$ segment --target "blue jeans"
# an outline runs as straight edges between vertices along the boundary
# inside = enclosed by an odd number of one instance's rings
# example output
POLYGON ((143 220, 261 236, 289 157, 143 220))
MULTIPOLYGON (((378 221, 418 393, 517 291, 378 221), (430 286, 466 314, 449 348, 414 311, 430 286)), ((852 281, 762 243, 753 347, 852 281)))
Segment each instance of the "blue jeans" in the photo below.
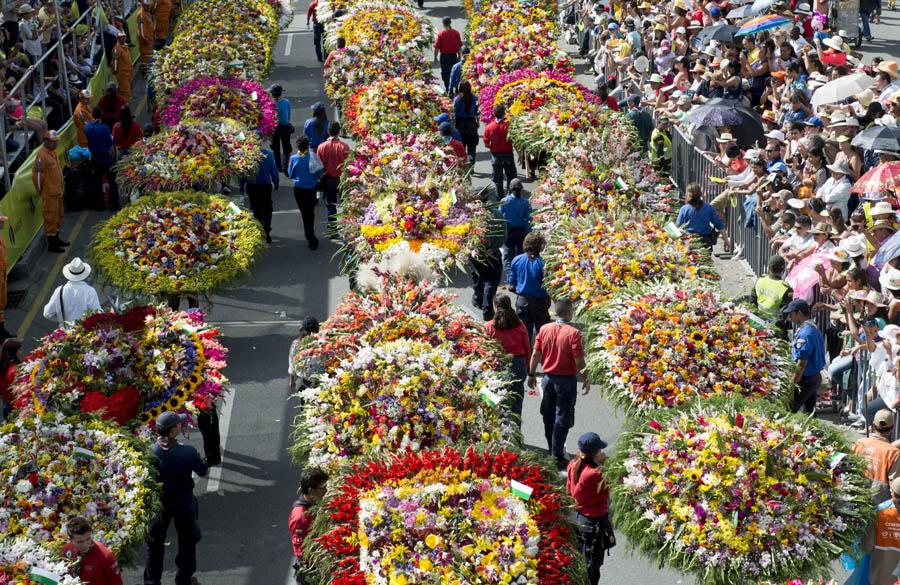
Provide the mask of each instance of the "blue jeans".
POLYGON ((513 153, 505 153, 497 154, 491 153, 491 160, 493 175, 492 179, 496 187, 498 200, 502 199, 505 195, 505 188, 511 180, 517 177, 517 172, 513 153), (506 180, 504 183, 504 173, 506 180))
POLYGON ((550 454, 558 460, 566 457, 565 443, 569 430, 574 424, 575 405, 577 396, 577 376, 558 376, 550 374, 544 374, 541 383, 543 394, 540 410, 543 420, 545 436, 550 454))
POLYGON ((862 36, 867 39, 871 37, 870 23, 869 22, 870 14, 867 12, 859 12, 860 17, 862 32, 862 36))
POLYGON ((854 356, 850 355, 836 357, 830 364, 827 369, 829 376, 833 383, 836 383, 842 387, 844 386, 843 381, 844 374, 852 368, 854 360, 854 356))

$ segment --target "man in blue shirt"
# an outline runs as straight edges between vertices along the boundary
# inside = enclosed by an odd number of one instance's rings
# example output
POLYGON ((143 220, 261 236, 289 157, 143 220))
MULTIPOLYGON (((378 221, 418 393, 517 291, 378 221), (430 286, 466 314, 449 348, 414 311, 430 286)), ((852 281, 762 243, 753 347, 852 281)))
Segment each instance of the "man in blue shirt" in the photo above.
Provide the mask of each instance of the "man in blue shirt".
POLYGON ((501 201, 499 208, 506 222, 506 239, 505 243, 507 250, 504 264, 508 271, 510 268, 511 260, 524 252, 523 243, 526 236, 531 230, 531 216, 532 208, 527 198, 522 197, 523 185, 521 179, 515 178, 509 183, 509 192, 501 201))
POLYGON ((517 256, 512 260, 508 275, 508 284, 510 289, 516 291, 516 311, 528 331, 530 339, 533 345, 534 338, 541 327, 551 321, 549 313, 550 297, 543 286, 544 268, 544 260, 539 256, 546 244, 544 237, 540 233, 532 232, 525 237, 523 244, 524 253, 517 256))
POLYGON ((115 173, 113 168, 115 161, 113 154, 113 140, 110 128, 101 121, 102 113, 100 107, 95 107, 92 112, 93 120, 84 126, 84 131, 88 144, 88 148, 91 154, 91 161, 94 173, 94 198, 96 202, 95 208, 102 211, 105 207, 103 184, 106 183, 109 196, 109 207, 111 211, 118 211, 120 207, 115 173))
MULTIPOLYGON (((452 123, 450 115, 448 113, 444 112, 433 118, 434 122, 439 125, 443 123, 452 123)), ((462 140, 461 135, 458 129, 453 126, 450 134, 452 138, 461 142, 462 140)))
POLYGON ((271 143, 271 148, 274 154, 277 168, 280 172, 286 172, 287 165, 291 152, 291 146, 290 139, 293 132, 293 127, 291 123, 291 108, 289 100, 283 96, 283 88, 279 85, 272 85, 270 92, 275 102, 277 117, 277 126, 272 136, 271 143))
POLYGON ((461 79, 461 69, 466 58, 467 58, 469 52, 468 47, 464 46, 461 50, 461 56, 459 61, 452 66, 449 81, 449 96, 453 96, 457 93, 461 79))
POLYGON ((823 336, 814 322, 810 319, 811 309, 808 303, 801 299, 793 299, 782 311, 797 328, 792 345, 792 358, 796 364, 792 380, 796 386, 792 407, 792 412, 798 412, 802 409, 809 413, 813 412, 816 402, 817 393, 821 383, 821 372, 825 365, 825 349, 823 336))
POLYGON ((273 150, 262 148, 264 157, 258 169, 256 176, 251 180, 241 179, 240 186, 242 192, 246 189, 251 209, 254 216, 264 227, 267 243, 271 243, 272 239, 270 234, 273 211, 273 189, 279 189, 279 170, 276 165, 273 150))

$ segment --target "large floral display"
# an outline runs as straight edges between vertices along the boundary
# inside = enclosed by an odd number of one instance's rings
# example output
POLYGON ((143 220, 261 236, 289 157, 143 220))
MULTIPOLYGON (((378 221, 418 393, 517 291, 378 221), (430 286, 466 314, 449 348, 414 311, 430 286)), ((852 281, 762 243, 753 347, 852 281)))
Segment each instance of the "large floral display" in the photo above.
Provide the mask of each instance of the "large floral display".
MULTIPOLYGON (((21 417, 0 427, 0 557, 0 566, 10 567, 4 553, 18 548, 23 540, 31 542, 33 548, 56 552, 67 540, 64 530, 65 520, 74 515, 83 515, 92 522, 94 539, 107 544, 122 562, 130 559, 142 542, 149 525, 159 508, 158 486, 152 478, 144 442, 108 423, 64 418, 60 415, 48 415, 21 417)), ((40 564, 47 559, 38 551, 34 557, 22 556, 26 564, 40 564)))
POLYGON ((566 53, 560 49, 554 40, 546 38, 546 29, 539 25, 532 25, 503 36, 489 38, 471 49, 471 53, 462 66, 462 77, 470 81, 477 94, 482 88, 495 82, 501 75, 521 69, 531 69, 536 71, 551 70, 571 75, 575 72, 566 53))
POLYGON ((483 88, 479 97, 481 119, 485 124, 493 120, 493 108, 502 104, 507 108, 508 115, 514 117, 533 110, 560 102, 583 101, 596 104, 600 103, 599 97, 580 84, 576 83, 570 75, 556 71, 537 71, 530 69, 520 69, 499 76, 495 82, 483 88))
POLYGON ((673 407, 698 397, 741 396, 779 401, 786 397, 791 386, 786 344, 777 339, 773 331, 743 308, 726 301, 703 285, 677 287, 671 284, 658 284, 629 291, 617 297, 596 315, 588 330, 587 359, 591 379, 598 382, 603 393, 627 411, 673 407))
POLYGON ((430 84, 434 82, 431 72, 431 65, 419 51, 407 51, 400 53, 381 52, 377 47, 352 45, 332 51, 326 60, 323 73, 326 94, 334 101, 339 102, 346 100, 359 88, 368 85, 381 79, 396 78, 430 84))
POLYGON ((597 104, 576 100, 568 100, 549 107, 536 109, 519 115, 510 120, 509 138, 517 148, 536 157, 552 153, 564 158, 571 149, 579 146, 592 150, 603 148, 607 160, 622 161, 635 150, 635 131, 633 125, 623 114, 602 108, 597 104))
POLYGON ((401 54, 408 52, 418 52, 430 46, 434 38, 434 31, 429 19, 421 15, 407 3, 384 0, 364 0, 349 7, 345 14, 340 17, 326 28, 325 45, 328 50, 335 48, 337 37, 343 38, 348 46, 370 47, 388 55, 401 54))
POLYGON ((526 27, 533 27, 529 30, 543 31, 546 38, 551 38, 555 35, 557 27, 555 19, 546 9, 537 6, 513 5, 506 3, 490 3, 487 11, 474 14, 470 17, 466 33, 469 46, 475 46, 489 39, 516 34, 526 27))
POLYGON ((220 371, 226 366, 227 351, 219 342, 219 331, 205 323, 201 311, 177 312, 166 308, 142 306, 120 313, 97 313, 89 316, 67 329, 60 329, 43 338, 38 348, 26 356, 12 389, 17 398, 16 406, 24 410, 51 411, 72 415, 96 413, 121 425, 137 425, 151 422, 162 412, 167 410, 193 412, 214 408, 214 401, 226 391, 228 382, 220 371))
POLYGON ((312 528, 305 554, 314 568, 318 582, 348 585, 452 583, 565 585, 584 585, 582 554, 572 546, 573 534, 567 523, 568 512, 553 472, 529 455, 499 450, 485 452, 448 450, 407 453, 361 462, 345 470, 335 481, 312 528))
POLYGON ((260 139, 257 133, 236 122, 224 118, 214 119, 185 119, 180 123, 138 143, 126 157, 119 163, 118 180, 123 189, 143 192, 162 191, 175 191, 181 189, 202 188, 218 182, 226 182, 234 178, 247 177, 255 172, 263 158, 260 139))
POLYGON ((673 411, 663 411, 636 421, 608 466, 616 524, 634 546, 661 564, 696 575, 701 584, 730 585, 764 581, 782 583, 795 578, 813 578, 827 575, 830 562, 843 550, 849 550, 864 531, 871 513, 869 480, 864 477, 865 462, 851 454, 846 438, 827 424, 805 416, 786 414, 762 403, 719 398, 673 411))
POLYGON ((408 133, 424 133, 438 130, 433 119, 441 113, 451 112, 452 108, 448 99, 440 94, 437 89, 423 81, 389 78, 363 87, 351 95, 347 102, 346 117, 351 122, 350 127, 355 134, 361 137, 374 134, 391 133, 403 134, 408 133))
POLYGON ((554 236, 546 251, 545 286, 554 298, 569 298, 584 308, 593 308, 602 304, 623 287, 656 279, 664 279, 675 282, 713 277, 708 253, 700 252, 688 237, 676 238, 665 231, 662 220, 650 215, 620 215, 594 213, 566 220, 554 227, 554 236))
POLYGON ((162 121, 169 126, 176 126, 186 119, 213 118, 228 118, 240 123, 262 135, 271 135, 276 125, 276 116, 274 100, 260 83, 253 81, 243 81, 238 79, 204 76, 194 78, 175 89, 166 101, 166 105, 162 112, 162 121))
POLYGON ((154 295, 210 292, 247 273, 264 246, 262 229, 248 211, 220 197, 200 193, 178 192, 140 198, 101 225, 92 242, 92 252, 98 271, 118 288, 154 295))

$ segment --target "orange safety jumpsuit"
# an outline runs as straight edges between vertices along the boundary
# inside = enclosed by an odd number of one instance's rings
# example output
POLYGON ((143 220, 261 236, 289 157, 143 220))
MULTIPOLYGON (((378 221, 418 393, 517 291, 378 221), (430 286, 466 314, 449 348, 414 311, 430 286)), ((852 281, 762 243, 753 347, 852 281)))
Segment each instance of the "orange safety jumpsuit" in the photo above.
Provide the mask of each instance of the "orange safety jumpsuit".
POLYGON ((137 14, 136 18, 138 42, 139 46, 140 60, 142 64, 147 64, 152 54, 155 29, 153 15, 142 5, 137 14))
POLYGON ((853 445, 853 452, 866 459, 868 466, 865 474, 872 482, 877 491, 873 493, 873 503, 879 503, 890 497, 889 485, 892 480, 900 475, 900 450, 893 446, 890 441, 879 435, 861 438, 853 445))
POLYGON ((121 43, 117 43, 114 48, 114 71, 118 86, 118 92, 126 102, 130 102, 132 94, 133 66, 129 48, 121 43))
POLYGON ((79 101, 73 114, 74 123, 76 128, 78 146, 87 148, 88 144, 84 129, 85 125, 93 120, 91 109, 89 105, 79 101))
POLYGON ((154 10, 155 26, 155 30, 154 37, 157 42, 166 40, 168 36, 170 21, 174 7, 171 0, 157 0, 154 10))
POLYGON ((863 550, 871 553, 869 583, 873 585, 894 585, 896 578, 892 575, 900 559, 900 513, 889 499, 876 507, 876 516, 869 530, 863 550))
POLYGON ((45 232, 49 236, 54 236, 59 233, 63 216, 63 195, 64 187, 63 176, 57 153, 44 145, 38 150, 32 171, 32 179, 36 190, 41 196, 43 204, 43 210, 42 214, 45 232))

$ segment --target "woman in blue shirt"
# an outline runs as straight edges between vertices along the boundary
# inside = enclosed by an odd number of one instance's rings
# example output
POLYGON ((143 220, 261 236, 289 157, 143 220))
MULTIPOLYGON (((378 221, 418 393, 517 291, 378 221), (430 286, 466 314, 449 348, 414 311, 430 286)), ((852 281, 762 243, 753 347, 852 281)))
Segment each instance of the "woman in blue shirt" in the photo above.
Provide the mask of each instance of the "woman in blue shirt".
POLYGON ((328 138, 328 132, 329 122, 324 104, 317 102, 312 106, 313 116, 306 120, 304 127, 304 134, 308 137, 309 143, 309 148, 312 152, 316 152, 319 145, 325 142, 328 138))
POLYGON ((309 248, 313 250, 317 249, 319 243, 315 233, 315 207, 318 201, 317 191, 322 168, 315 172, 310 172, 310 163, 312 159, 310 151, 310 140, 304 133, 297 141, 297 153, 291 156, 288 167, 288 175, 293 181, 293 189, 296 202, 301 214, 305 235, 309 248))
POLYGON ((453 103, 456 126, 461 135, 461 142, 465 145, 470 166, 475 163, 476 149, 478 143, 479 115, 478 100, 472 91, 471 84, 467 81, 462 81, 459 85, 459 93, 455 98, 453 103))
POLYGON ((718 232, 724 229, 724 223, 716 210, 710 204, 703 202, 701 189, 699 183, 690 183, 687 187, 685 192, 686 202, 679 211, 676 221, 677 226, 685 226, 688 233, 698 235, 705 246, 712 248, 718 238, 718 232))

